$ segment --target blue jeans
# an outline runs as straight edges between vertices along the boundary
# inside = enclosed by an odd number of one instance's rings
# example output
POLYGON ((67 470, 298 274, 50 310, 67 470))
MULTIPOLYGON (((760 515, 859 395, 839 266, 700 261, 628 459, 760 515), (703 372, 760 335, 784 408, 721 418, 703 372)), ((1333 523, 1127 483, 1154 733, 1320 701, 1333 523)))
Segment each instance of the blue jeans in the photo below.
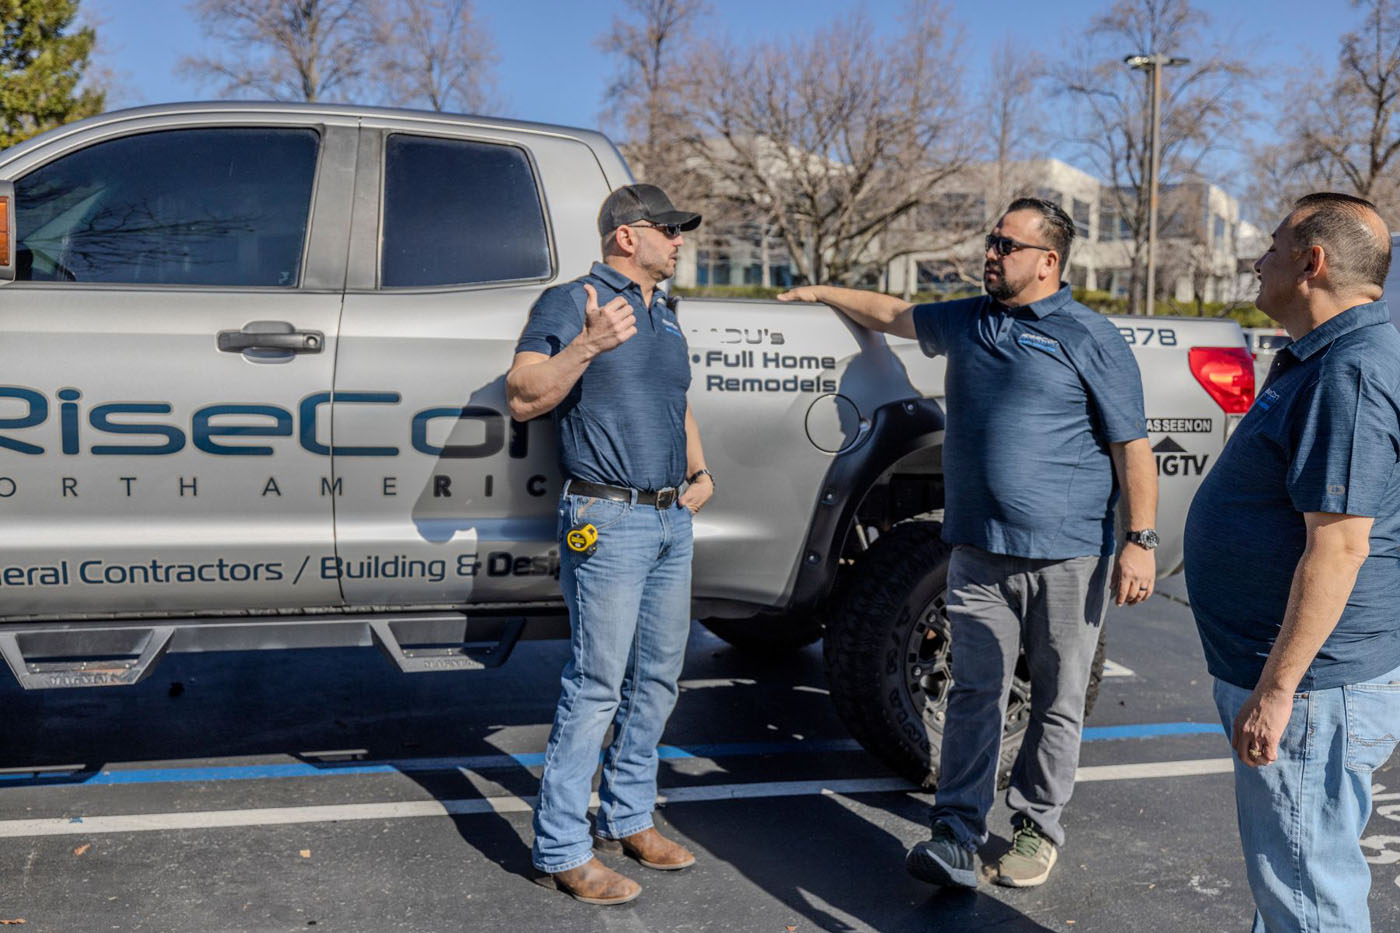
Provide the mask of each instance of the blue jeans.
POLYGON ((651 828, 656 795, 657 745, 677 696, 690 620, 692 529, 690 512, 677 504, 669 509, 566 494, 560 501, 561 588, 570 613, 572 654, 562 673, 562 690, 547 747, 534 825, 533 865, 544 872, 559 872, 584 864, 593 856, 588 814, 592 777, 599 763, 599 750, 611 724, 614 734, 603 754, 597 834, 618 839, 651 828), (568 529, 589 522, 599 531, 597 551, 584 557, 564 546, 568 529))
MULTIPOLYGON (((1388 760, 1400 733, 1400 672, 1400 668, 1366 683, 1296 694, 1276 762, 1254 769, 1234 760, 1237 815, 1249 882, 1256 906, 1253 933, 1286 933, 1290 931, 1370 931, 1367 899, 1372 874, 1358 843, 1371 814, 1371 773, 1388 760)), ((1216 679, 1213 695, 1227 734, 1251 691, 1216 679)))

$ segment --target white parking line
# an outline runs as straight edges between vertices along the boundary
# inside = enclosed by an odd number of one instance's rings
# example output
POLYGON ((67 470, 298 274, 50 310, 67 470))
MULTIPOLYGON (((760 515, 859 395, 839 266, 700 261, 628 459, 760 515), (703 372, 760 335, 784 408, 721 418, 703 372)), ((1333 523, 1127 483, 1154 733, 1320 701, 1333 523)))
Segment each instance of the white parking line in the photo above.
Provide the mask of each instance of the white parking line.
MULTIPOLYGON (((409 801, 317 806, 181 812, 0 821, 0 838, 101 834, 282 825, 529 812, 533 809, 535 797, 502 796, 489 798, 436 801, 409 801)), ((914 785, 897 777, 853 780, 770 782, 673 788, 660 796, 662 804, 783 797, 844 795, 918 790, 914 785)), ((1231 758, 1219 758, 1086 767, 1078 769, 1077 782, 1150 779, 1227 773, 1232 770, 1231 758)), ((591 805, 599 803, 595 794, 591 805)))
POLYGON ((1130 677, 1135 676, 1135 672, 1123 665, 1110 659, 1105 659, 1103 671, 1103 677, 1130 677))

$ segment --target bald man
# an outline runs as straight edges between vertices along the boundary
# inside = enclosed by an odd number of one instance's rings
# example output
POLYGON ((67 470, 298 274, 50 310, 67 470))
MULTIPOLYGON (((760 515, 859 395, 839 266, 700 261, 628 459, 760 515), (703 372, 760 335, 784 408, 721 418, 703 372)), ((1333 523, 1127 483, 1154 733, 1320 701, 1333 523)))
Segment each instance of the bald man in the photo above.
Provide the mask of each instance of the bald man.
POLYGON ((1400 521, 1400 340, 1381 295, 1390 262, 1390 234, 1372 204, 1356 197, 1322 192, 1302 198, 1274 232, 1271 247, 1254 265, 1260 282, 1256 305, 1288 330, 1294 342, 1278 354, 1256 402, 1237 428, 1191 504, 1186 527, 1186 579, 1223 726, 1232 740, 1238 823, 1256 910, 1255 932, 1370 930, 1367 900, 1371 874, 1358 842, 1371 813, 1371 773, 1389 758, 1400 730, 1400 521))

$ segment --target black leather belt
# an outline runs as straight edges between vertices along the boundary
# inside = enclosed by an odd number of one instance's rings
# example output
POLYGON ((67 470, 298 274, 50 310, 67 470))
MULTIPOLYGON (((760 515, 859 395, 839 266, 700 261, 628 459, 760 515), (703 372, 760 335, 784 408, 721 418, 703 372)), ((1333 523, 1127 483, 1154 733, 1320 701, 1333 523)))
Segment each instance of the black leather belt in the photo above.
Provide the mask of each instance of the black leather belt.
POLYGON ((634 497, 637 504, 653 506, 659 510, 671 508, 676 502, 678 491, 675 487, 668 487, 655 491, 635 490, 630 488, 601 484, 570 478, 568 485, 568 494, 578 495, 617 501, 632 502, 634 497))

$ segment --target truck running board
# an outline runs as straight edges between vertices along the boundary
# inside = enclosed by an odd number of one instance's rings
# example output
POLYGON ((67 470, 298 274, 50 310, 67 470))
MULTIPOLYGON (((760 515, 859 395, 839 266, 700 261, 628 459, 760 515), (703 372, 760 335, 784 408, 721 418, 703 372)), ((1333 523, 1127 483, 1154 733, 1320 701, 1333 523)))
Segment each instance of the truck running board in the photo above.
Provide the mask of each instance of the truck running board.
POLYGON ((458 670, 478 670, 500 666, 509 656, 524 629, 525 620, 518 616, 490 620, 498 623, 476 640, 466 640, 468 635, 476 634, 472 625, 465 620, 443 620, 434 624, 428 620, 400 620, 376 619, 369 624, 376 645, 403 673, 416 673, 458 670))
POLYGON ((175 629, 169 625, 139 629, 91 631, 57 640, 40 633, 0 633, 0 653, 21 685, 27 690, 34 689, 132 685, 146 678, 169 648, 175 629))
POLYGON ((525 615, 507 612, 489 612, 470 616, 458 611, 427 611, 414 613, 233 617, 148 620, 108 620, 6 623, 0 626, 0 654, 22 687, 27 690, 132 685, 148 677, 165 653, 377 646, 402 672, 469 671, 497 667, 505 662, 528 625, 525 615))

